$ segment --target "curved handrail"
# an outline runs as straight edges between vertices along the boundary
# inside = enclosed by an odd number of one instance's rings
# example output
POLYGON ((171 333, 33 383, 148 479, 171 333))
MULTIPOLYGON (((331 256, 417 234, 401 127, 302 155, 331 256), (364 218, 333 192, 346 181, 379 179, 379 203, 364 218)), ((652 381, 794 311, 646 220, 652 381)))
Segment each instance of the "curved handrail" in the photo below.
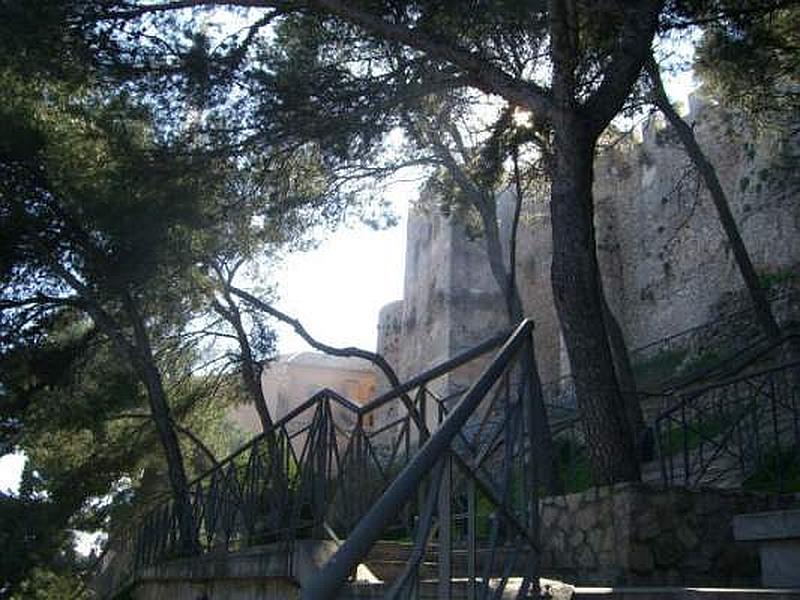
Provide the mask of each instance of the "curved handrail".
MULTIPOLYGON (((712 482, 726 477, 735 472, 742 482, 751 473, 753 465, 758 466, 765 455, 773 453, 777 456, 791 449, 793 453, 800 442, 800 433, 797 429, 798 407, 791 392, 800 362, 796 360, 790 362, 720 381, 689 391, 676 404, 661 412, 653 423, 663 483, 672 485, 677 478, 686 486, 709 485, 707 476, 718 457, 724 460, 714 468, 712 482), (790 425, 781 424, 787 417, 790 425)), ((776 458, 776 474, 779 492, 783 490, 783 475, 779 466, 780 458, 776 458)))

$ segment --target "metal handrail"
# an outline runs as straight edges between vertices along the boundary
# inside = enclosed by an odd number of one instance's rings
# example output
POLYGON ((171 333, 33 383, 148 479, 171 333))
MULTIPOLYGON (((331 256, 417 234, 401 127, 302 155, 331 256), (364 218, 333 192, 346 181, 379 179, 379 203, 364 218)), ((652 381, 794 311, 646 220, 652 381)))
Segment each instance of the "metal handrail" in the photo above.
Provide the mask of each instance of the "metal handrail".
POLYGON ((437 378, 487 353, 501 345, 514 331, 508 330, 491 338, 472 348, 430 369, 398 386, 367 403, 360 408, 361 413, 369 412, 406 393, 425 384, 429 381, 437 378))
MULTIPOLYGON (((742 375, 692 390, 655 419, 653 428, 664 485, 674 485, 676 481, 688 486, 710 485, 707 475, 713 467, 716 474, 713 483, 736 471, 741 481, 753 473, 750 462, 755 459, 757 467, 764 452, 773 452, 779 457, 782 452, 797 452, 800 444, 800 416, 795 389, 800 361, 795 361, 742 375), (726 466, 724 462, 725 457, 736 460, 735 464, 726 466), (766 439, 762 439, 762 430, 770 430, 766 439), (673 441, 680 445, 676 452, 673 448, 673 441), (678 461, 676 478, 676 455, 678 461)), ((777 468, 780 490, 783 485, 783 473, 777 468)))
MULTIPOLYGON (((275 422, 270 429, 260 434, 213 466, 191 480, 189 486, 200 521, 195 525, 210 536, 200 551, 234 547, 249 543, 251 520, 248 506, 252 501, 248 487, 253 481, 262 486, 266 481, 252 479, 263 475, 250 473, 250 461, 269 461, 273 453, 266 450, 269 436, 275 436, 279 445, 276 468, 282 472, 291 467, 297 490, 287 492, 287 498, 275 500, 284 510, 297 511, 292 506, 298 502, 307 504, 309 490, 329 486, 321 497, 312 499, 314 510, 327 511, 327 493, 346 493, 355 473, 347 461, 363 460, 380 475, 374 492, 380 493, 389 482, 395 469, 402 467, 413 453, 410 444, 416 448, 428 435, 427 428, 423 432, 410 412, 375 431, 364 428, 364 417, 394 399, 407 400, 407 393, 416 387, 422 395, 416 395, 419 402, 427 403, 431 392, 425 387, 438 378, 496 348, 507 337, 495 336, 479 345, 441 363, 365 405, 361 406, 330 389, 322 389, 275 422), (204 516, 210 502, 234 503, 234 513, 218 515, 211 522, 204 516), (333 468, 321 466, 322 471, 317 472, 317 454, 331 453, 327 460, 336 461, 333 468), (319 436, 347 438, 343 454, 339 457, 337 445, 319 436), (297 432, 291 426, 307 413, 312 422, 297 432), (378 457, 375 444, 385 444, 392 457, 378 457), (242 525, 226 525, 219 519, 246 519, 242 525), (355 424, 342 429, 335 420, 351 418, 355 424), (325 433, 316 432, 314 424, 321 414, 325 433), (334 419, 330 412, 335 404, 339 415, 334 419), (301 448, 296 446, 298 435, 305 439, 301 448), (345 469, 347 481, 340 482, 341 469, 345 469), (209 494, 222 494, 218 500, 211 500, 209 494), (311 469, 303 476, 304 469, 311 469)), ((171 498, 165 498, 153 505, 132 524, 116 531, 114 548, 131 554, 132 573, 140 568, 171 554, 177 532, 173 531, 174 509, 171 498)), ((283 534, 272 525, 258 535, 291 540, 307 525, 317 526, 318 514, 304 526, 297 519, 298 515, 290 516, 294 525, 285 526, 283 534)), ((343 518, 351 519, 353 508, 349 506, 343 518)), ((347 506, 340 498, 336 506, 347 506)))
POLYGON ((306 600, 322 600, 333 599, 346 581, 349 575, 361 561, 389 524, 416 492, 421 481, 449 449, 451 444, 480 402, 504 372, 507 366, 529 337, 533 329, 533 322, 525 319, 503 346, 495 358, 484 370, 482 374, 403 470, 393 481, 381 497, 364 516, 344 543, 302 592, 302 598, 306 600))
POLYGON ((269 430, 259 433, 247 443, 190 481, 190 487, 220 468, 226 465, 283 426, 327 397, 333 399, 356 416, 363 415, 381 407, 411 390, 423 386, 427 383, 489 352, 500 345, 504 340, 508 339, 509 331, 488 339, 476 346, 433 367, 363 405, 358 404, 346 398, 330 388, 323 388, 275 422, 269 430))
MULTIPOLYGON (((656 421, 667 417, 671 414, 685 407, 709 391, 752 379, 775 372, 798 366, 800 366, 800 361, 792 361, 755 372, 720 380, 701 387, 694 387, 686 391, 680 389, 672 390, 664 395, 671 396, 681 396, 680 401, 656 415, 656 421)), ((800 340, 800 336, 791 336, 774 345, 770 350, 788 341, 800 340)))

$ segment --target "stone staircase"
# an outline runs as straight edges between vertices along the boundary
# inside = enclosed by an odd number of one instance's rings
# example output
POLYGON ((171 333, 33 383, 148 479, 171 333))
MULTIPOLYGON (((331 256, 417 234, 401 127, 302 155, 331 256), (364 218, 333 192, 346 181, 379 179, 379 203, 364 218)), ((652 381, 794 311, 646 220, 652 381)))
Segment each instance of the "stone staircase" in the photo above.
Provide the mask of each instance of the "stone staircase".
MULTIPOLYGON (((407 542, 379 541, 372 548, 363 564, 380 582, 359 581, 350 583, 340 596, 341 600, 360 599, 381 599, 391 585, 403 572, 413 550, 413 545, 407 542)), ((430 544, 427 549, 420 567, 420 599, 435 599, 441 597, 438 580, 439 576, 438 550, 435 544, 430 544)), ((453 600, 467 599, 469 597, 467 579, 467 551, 455 549, 451 555, 452 574, 451 591, 453 600)), ((500 596, 503 600, 515 598, 522 581, 522 573, 524 566, 520 560, 521 565, 514 574, 514 580, 500 596)), ((506 554, 513 550, 502 548, 495 552, 489 577, 499 579, 506 554)), ((488 553, 477 550, 476 571, 479 575, 484 572, 486 562, 489 560, 488 553)))

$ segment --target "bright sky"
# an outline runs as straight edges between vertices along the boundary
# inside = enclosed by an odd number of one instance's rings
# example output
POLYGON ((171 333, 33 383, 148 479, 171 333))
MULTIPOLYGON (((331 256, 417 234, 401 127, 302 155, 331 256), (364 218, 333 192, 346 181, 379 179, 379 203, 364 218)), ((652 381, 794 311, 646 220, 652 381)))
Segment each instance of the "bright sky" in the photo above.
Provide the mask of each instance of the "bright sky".
MULTIPOLYGON (((401 219, 397 226, 376 232, 365 225, 341 229, 330 236, 316 249, 288 257, 276 277, 280 299, 277 304, 279 308, 300 321, 311 335, 320 341, 333 346, 355 346, 374 351, 376 342, 378 312, 385 304, 402 298, 405 256, 406 219, 409 202, 416 199, 418 192, 418 182, 402 182, 393 184, 386 194, 394 210, 401 219)), ((278 345, 280 354, 309 350, 309 346, 287 326, 280 326, 278 345)))
POLYGON ((0 492, 5 493, 15 493, 19 487, 21 474, 25 461, 23 454, 9 454, 0 457, 0 492))

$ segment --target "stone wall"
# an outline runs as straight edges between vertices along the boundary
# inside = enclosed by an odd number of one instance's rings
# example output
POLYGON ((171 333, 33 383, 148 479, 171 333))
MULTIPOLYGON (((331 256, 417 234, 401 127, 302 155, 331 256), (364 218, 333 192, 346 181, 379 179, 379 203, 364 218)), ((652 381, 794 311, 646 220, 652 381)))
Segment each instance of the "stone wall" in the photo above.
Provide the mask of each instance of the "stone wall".
MULTIPOLYGON (((383 357, 392 365, 398 365, 401 353, 403 306, 403 301, 399 300, 383 306, 380 312, 378 321, 377 342, 377 348, 381 349, 383 357)), ((379 383, 379 386, 385 389, 389 387, 387 382, 379 383)), ((385 381, 385 376, 380 378, 385 381)))
POLYGON ((620 484, 612 487, 596 488, 580 493, 543 499, 541 503, 542 575, 578 581, 583 585, 597 584, 759 586, 759 565, 757 544, 734 541, 731 523, 734 515, 783 507, 798 500, 790 497, 778 498, 751 493, 710 490, 692 491, 681 489, 662 490, 639 484, 620 484))
MULTIPOLYGON (((379 335, 378 351, 394 357, 401 379, 409 378, 509 328, 501 292, 489 269, 483 238, 471 238, 463 221, 431 209, 433 198, 423 198, 421 202, 427 209, 413 208, 408 218, 406 268, 402 309, 392 302, 390 312, 380 318, 379 332, 393 328, 390 322, 399 319, 400 351, 396 351, 393 346, 398 338, 379 335), (389 345, 381 344, 384 339, 392 341, 389 345)), ((517 272, 526 312, 536 320, 535 340, 543 378, 553 379, 562 373, 560 346, 551 341, 559 336, 549 277, 550 248, 549 221, 545 206, 538 203, 528 203, 523 222, 536 226, 522 226, 519 230, 517 272)), ((514 202, 513 196, 507 192, 498 199, 498 216, 506 253, 514 202)), ((470 368, 459 373, 448 383, 452 388, 467 383, 481 370, 482 362, 477 360, 470 368)))
MULTIPOLYGON (((658 119, 653 119, 644 127, 642 142, 627 140, 597 153, 595 193, 598 251, 606 289, 631 347, 640 346, 714 319, 724 305, 726 295, 734 295, 744 286, 707 190, 691 166, 674 134, 658 119)), ((785 276, 800 263, 800 205, 796 202, 800 186, 800 173, 796 167, 800 153, 800 136, 788 124, 783 131, 755 131, 731 114, 693 97, 686 120, 693 125, 695 136, 716 169, 757 272, 785 276)))
MULTIPOLYGON (((717 318, 728 297, 741 299, 742 283, 708 194, 689 164, 682 147, 655 118, 645 128, 642 141, 626 138, 599 151, 595 164, 595 193, 598 254, 606 292, 632 349, 717 318)), ((470 239, 463 219, 440 214, 432 198, 421 199, 428 211, 412 210, 408 224, 404 300, 401 309, 392 310, 391 319, 400 318, 401 350, 391 350, 403 377, 411 376, 506 327, 502 298, 487 264, 483 239, 470 239)), ((800 169, 796 169, 800 148, 800 135, 788 125, 784 131, 756 132, 714 106, 705 105, 694 99, 687 120, 693 123, 698 140, 718 170, 743 237, 757 270, 778 279, 788 276, 800 263, 800 169)), ((549 273, 552 252, 549 207, 542 200, 526 202, 520 229, 517 270, 525 312, 536 321, 535 340, 542 380, 551 381, 570 372, 552 299, 549 273)), ((513 205, 510 192, 498 198, 498 213, 502 235, 507 245, 513 205)))

